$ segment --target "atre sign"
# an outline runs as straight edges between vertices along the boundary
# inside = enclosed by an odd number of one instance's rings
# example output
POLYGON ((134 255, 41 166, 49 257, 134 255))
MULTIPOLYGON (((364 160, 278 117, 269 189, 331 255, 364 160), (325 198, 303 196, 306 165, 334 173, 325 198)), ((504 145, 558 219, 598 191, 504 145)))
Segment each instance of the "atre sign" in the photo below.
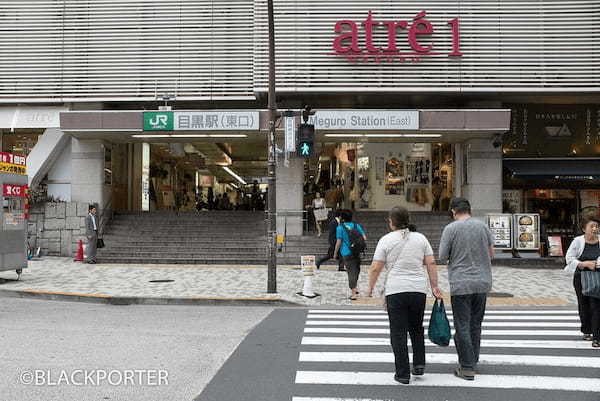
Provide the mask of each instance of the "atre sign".
MULTIPOLYGON (((390 62, 420 61, 420 57, 445 55, 434 51, 433 43, 429 37, 434 34, 436 28, 426 17, 426 11, 421 11, 410 21, 403 20, 383 21, 374 20, 371 10, 364 21, 358 22, 351 20, 341 20, 336 22, 334 30, 338 35, 333 41, 333 54, 345 58, 351 62, 372 62, 379 63, 383 61, 390 62), (387 47, 377 47, 374 42, 374 35, 377 30, 385 30, 387 34, 387 47), (410 47, 411 51, 401 51, 398 47, 398 32, 406 32, 406 39, 410 47), (365 47, 361 48, 359 44, 359 24, 363 26, 365 47)), ((462 57, 461 47, 460 22, 457 17, 447 22, 449 28, 448 33, 452 39, 452 50, 446 55, 450 57, 462 57)))

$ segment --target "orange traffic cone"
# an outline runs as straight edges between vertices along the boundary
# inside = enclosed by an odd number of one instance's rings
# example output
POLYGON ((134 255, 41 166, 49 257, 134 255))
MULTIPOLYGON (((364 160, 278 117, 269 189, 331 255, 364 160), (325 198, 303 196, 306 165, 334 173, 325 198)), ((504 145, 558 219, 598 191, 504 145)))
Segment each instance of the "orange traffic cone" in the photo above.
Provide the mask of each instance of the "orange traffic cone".
POLYGON ((82 262, 84 259, 84 255, 83 244, 82 240, 79 240, 77 253, 74 259, 74 261, 78 262, 82 262))

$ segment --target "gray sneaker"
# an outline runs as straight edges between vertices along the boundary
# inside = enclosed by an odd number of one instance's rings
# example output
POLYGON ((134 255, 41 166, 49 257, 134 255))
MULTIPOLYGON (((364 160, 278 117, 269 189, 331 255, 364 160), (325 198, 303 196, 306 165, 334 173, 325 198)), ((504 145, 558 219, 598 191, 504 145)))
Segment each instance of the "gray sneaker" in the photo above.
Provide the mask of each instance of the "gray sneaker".
POLYGON ((455 369, 454 374, 457 377, 470 381, 474 380, 475 376, 475 371, 470 369, 465 369, 461 367, 455 369))

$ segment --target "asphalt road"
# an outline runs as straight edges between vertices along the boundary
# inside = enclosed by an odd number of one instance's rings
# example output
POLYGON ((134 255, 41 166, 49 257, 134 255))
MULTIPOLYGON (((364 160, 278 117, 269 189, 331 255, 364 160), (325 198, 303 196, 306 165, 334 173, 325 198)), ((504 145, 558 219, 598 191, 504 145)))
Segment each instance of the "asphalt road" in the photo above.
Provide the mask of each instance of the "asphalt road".
POLYGON ((311 310, 277 309, 249 334, 196 401, 234 400, 239 401, 398 401, 402 400, 437 401, 600 401, 600 351, 581 339, 576 311, 572 309, 542 309, 507 308, 488 311, 484 325, 481 357, 475 382, 468 382, 451 375, 457 362, 454 346, 443 347, 427 344, 428 363, 425 377, 412 378, 410 386, 393 382, 393 356, 389 342, 387 316, 380 310, 361 311, 356 309, 321 309, 311 310))
POLYGON ((140 401, 191 400, 198 395, 244 338, 273 309, 268 307, 122 306, 0 298, 0 401, 140 401))

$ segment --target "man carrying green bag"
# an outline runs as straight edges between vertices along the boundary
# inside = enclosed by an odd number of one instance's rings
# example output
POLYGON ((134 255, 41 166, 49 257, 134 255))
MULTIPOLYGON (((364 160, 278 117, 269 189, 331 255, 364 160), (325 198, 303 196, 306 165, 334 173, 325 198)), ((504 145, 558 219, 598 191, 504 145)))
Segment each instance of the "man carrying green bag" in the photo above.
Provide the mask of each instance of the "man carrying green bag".
POLYGON ((443 299, 436 299, 432 309, 428 331, 428 336, 431 342, 440 346, 448 346, 451 338, 451 332, 449 322, 446 313, 443 299))

